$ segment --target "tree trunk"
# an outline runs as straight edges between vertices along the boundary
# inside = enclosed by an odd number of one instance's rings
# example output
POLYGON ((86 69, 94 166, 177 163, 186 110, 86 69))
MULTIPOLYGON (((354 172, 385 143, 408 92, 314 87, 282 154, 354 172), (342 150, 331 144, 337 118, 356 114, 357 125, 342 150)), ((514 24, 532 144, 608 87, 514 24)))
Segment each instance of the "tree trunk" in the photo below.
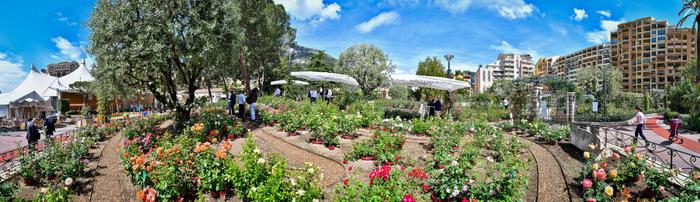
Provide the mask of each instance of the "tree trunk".
POLYGON ((207 91, 208 89, 208 95, 210 99, 210 103, 213 103, 213 98, 211 90, 211 84, 210 80, 206 79, 207 91))
POLYGON ((240 60, 241 70, 243 78, 243 81, 245 86, 245 90, 248 95, 250 95, 250 85, 248 72, 244 54, 242 49, 240 56, 240 60))

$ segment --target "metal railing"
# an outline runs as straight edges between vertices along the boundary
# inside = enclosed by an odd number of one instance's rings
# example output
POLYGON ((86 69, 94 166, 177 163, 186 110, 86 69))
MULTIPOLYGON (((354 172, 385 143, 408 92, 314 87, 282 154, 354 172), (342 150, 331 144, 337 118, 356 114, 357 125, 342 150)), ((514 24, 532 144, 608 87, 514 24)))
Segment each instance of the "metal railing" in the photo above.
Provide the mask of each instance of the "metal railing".
MULTIPOLYGON (((0 156, 0 173, 6 173, 9 171, 18 169, 19 165, 19 161, 14 160, 18 157, 27 154, 32 151, 32 147, 34 151, 43 151, 45 147, 49 142, 50 139, 43 139, 32 145, 28 144, 8 151, 3 152, 0 156)), ((71 130, 55 135, 50 138, 55 141, 66 142, 72 141, 74 136, 75 130, 71 130)))
POLYGON ((667 140, 661 143, 656 143, 639 138, 632 135, 620 132, 612 128, 607 127, 599 128, 602 136, 601 144, 606 148, 611 144, 623 148, 628 146, 632 146, 636 144, 635 152, 644 155, 649 160, 651 160, 663 167, 669 169, 677 169, 686 174, 691 172, 692 170, 700 168, 700 162, 696 161, 700 158, 699 154, 694 154, 669 147, 668 145, 673 144, 667 140))

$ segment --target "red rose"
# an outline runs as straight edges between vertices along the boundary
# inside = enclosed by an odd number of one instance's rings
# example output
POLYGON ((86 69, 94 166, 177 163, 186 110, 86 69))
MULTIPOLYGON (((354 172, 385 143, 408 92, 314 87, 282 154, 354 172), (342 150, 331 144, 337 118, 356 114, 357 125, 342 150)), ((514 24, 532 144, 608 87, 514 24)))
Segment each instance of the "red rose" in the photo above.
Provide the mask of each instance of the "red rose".
POLYGON ((348 179, 344 179, 343 181, 344 185, 346 185, 347 187, 348 183, 348 179))

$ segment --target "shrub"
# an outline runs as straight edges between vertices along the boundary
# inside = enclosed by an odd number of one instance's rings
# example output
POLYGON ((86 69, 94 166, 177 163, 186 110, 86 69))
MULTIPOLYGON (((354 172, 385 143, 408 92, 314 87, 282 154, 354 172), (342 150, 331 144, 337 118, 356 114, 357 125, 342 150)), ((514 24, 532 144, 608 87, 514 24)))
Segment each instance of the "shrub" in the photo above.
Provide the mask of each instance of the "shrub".
POLYGON ((685 117, 683 119, 684 127, 689 130, 699 132, 700 130, 700 113, 695 113, 685 117))

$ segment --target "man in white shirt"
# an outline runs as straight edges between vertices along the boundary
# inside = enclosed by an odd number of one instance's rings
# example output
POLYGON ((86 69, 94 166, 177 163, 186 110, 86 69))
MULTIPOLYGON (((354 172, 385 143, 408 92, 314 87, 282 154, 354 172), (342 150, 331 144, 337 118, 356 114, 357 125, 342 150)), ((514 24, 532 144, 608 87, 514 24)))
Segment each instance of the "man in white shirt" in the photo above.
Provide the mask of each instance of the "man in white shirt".
POLYGON ((317 91, 314 89, 311 90, 309 95, 310 95, 311 102, 316 102, 318 95, 317 91))
POLYGON ((332 90, 329 88, 327 88, 326 91, 325 98, 327 102, 328 103, 329 103, 332 97, 332 90))
MULTIPOLYGON (((637 106, 636 109, 637 112, 634 119, 634 123, 636 124, 635 137, 637 137, 641 136, 642 139, 646 141, 647 141, 647 138, 644 136, 643 131, 644 125, 646 118, 640 107, 637 106)), ((636 139, 634 139, 634 142, 636 142, 636 139)))
POLYGON ((281 96, 281 89, 278 87, 277 87, 274 92, 274 96, 277 97, 281 96))
POLYGON ((237 104, 239 105, 238 110, 238 116, 243 120, 244 120, 245 106, 246 94, 245 96, 244 91, 241 91, 236 97, 237 104))

